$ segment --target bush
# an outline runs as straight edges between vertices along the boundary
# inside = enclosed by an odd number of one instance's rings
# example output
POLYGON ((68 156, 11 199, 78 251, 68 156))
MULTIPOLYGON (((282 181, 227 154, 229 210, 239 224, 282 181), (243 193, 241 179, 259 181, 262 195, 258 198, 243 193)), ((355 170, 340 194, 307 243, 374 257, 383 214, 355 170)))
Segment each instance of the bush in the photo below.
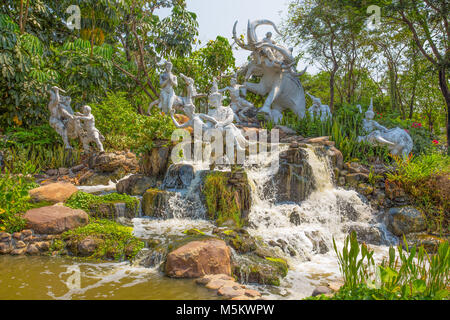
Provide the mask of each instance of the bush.
POLYGON ((36 204, 32 204, 29 202, 30 198, 28 194, 29 190, 39 186, 31 179, 23 176, 14 176, 7 173, 6 175, 0 176, 0 232, 9 232, 7 233, 19 232, 25 228, 25 221, 22 217, 22 214, 28 210, 36 206, 36 204))
POLYGON ((162 114, 156 110, 149 116, 138 114, 123 92, 115 93, 110 92, 102 103, 92 106, 92 112, 96 119, 96 126, 105 137, 105 147, 117 150, 122 150, 129 149, 139 153, 149 150, 153 147, 153 141, 170 139, 175 128, 170 117, 162 114))
POLYGON ((439 153, 431 153, 429 154, 423 154, 416 157, 412 157, 405 161, 399 158, 395 158, 397 165, 395 171, 388 173, 387 176, 388 182, 396 184, 405 190, 408 194, 412 196, 416 204, 425 214, 428 220, 429 227, 432 229, 438 229, 442 233, 448 233, 450 205, 450 157, 439 153))

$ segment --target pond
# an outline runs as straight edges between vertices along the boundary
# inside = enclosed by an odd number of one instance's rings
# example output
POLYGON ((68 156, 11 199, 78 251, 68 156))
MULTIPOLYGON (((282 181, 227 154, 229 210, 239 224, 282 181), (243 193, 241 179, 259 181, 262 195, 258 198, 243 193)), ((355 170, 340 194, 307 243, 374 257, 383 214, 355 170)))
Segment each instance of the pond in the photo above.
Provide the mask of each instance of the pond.
POLYGON ((193 280, 180 280, 167 278, 154 269, 138 268, 131 267, 128 263, 95 263, 67 258, 42 256, 38 257, 24 256, 17 257, 11 256, 0 256, 0 300, 70 300, 156 300, 208 300, 221 299, 216 294, 203 287, 196 285, 193 280))

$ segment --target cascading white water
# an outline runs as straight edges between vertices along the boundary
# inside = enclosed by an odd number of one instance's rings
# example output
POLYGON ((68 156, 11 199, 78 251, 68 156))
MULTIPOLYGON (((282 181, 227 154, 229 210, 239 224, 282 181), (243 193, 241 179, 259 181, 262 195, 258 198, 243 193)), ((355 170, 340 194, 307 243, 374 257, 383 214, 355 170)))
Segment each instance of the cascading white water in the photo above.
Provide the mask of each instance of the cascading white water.
MULTIPOLYGON (((304 201, 300 203, 276 203, 277 187, 272 185, 271 189, 266 186, 278 172, 279 167, 273 165, 274 161, 288 147, 281 147, 279 152, 258 158, 264 160, 257 165, 247 168, 247 172, 252 188, 252 208, 249 216, 250 228, 249 232, 254 236, 261 238, 272 247, 277 246, 281 254, 292 257, 288 261, 292 269, 282 284, 283 289, 281 293, 285 298, 292 299, 303 298, 310 295, 314 287, 339 278, 339 271, 335 254, 333 250, 332 242, 334 237, 339 248, 349 230, 364 230, 382 242, 386 232, 384 226, 377 223, 372 208, 364 202, 356 192, 333 187, 331 168, 327 159, 318 156, 312 146, 307 149, 308 159, 315 182, 315 191, 304 201)), ((379 247, 381 253, 385 252, 384 247, 379 247)))

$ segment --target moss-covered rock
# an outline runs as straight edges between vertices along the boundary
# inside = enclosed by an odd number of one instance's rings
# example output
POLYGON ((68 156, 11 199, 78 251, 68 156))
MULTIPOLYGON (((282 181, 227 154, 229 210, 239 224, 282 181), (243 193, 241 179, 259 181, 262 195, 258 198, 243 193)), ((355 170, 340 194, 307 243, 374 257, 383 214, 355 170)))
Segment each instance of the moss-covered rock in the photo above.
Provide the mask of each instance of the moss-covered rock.
POLYGON ((207 175, 204 180, 203 190, 203 194, 209 218, 216 221, 217 225, 222 226, 233 226, 241 227, 245 225, 247 221, 247 216, 251 206, 251 200, 250 189, 247 175, 243 169, 237 169, 230 172, 212 172, 207 175))
MULTIPOLYGON (((139 251, 144 248, 144 243, 132 235, 132 228, 123 226, 108 220, 97 220, 85 226, 64 233, 61 238, 70 254, 79 257, 83 257, 91 259, 124 261, 122 260, 133 260, 139 251)), ((60 242, 58 245, 60 251, 63 246, 60 242)))
POLYGON ((236 261, 233 266, 233 275, 237 277, 240 282, 249 283, 254 283, 270 285, 279 286, 282 278, 286 277, 288 270, 288 266, 286 261, 280 258, 266 257, 261 257, 255 254, 240 256, 239 261, 236 261))
POLYGON ((249 235, 249 233, 244 229, 234 229, 236 230, 228 229, 216 229, 212 232, 223 240, 238 253, 243 254, 249 253, 255 251, 257 248, 257 243, 255 239, 249 235))
POLYGON ((130 219, 134 218, 138 215, 139 205, 139 199, 130 196, 114 193, 102 196, 98 196, 82 192, 78 192, 68 199, 66 206, 75 209, 81 209, 88 213, 92 217, 96 218, 116 220, 118 218, 124 217, 130 219))
POLYGON ((144 215, 146 216, 158 218, 172 218, 168 214, 168 202, 173 193, 157 189, 149 189, 144 193, 142 201, 142 210, 144 215))

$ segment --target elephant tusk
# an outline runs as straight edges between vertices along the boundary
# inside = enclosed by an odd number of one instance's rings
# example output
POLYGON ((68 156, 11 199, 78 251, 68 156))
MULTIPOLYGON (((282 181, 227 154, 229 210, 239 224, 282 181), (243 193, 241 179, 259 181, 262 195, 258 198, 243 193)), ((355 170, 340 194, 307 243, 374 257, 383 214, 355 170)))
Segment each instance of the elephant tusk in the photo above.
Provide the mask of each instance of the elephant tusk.
POLYGON ((379 143, 387 145, 395 146, 395 143, 393 143, 387 140, 380 136, 377 136, 376 139, 379 143))

